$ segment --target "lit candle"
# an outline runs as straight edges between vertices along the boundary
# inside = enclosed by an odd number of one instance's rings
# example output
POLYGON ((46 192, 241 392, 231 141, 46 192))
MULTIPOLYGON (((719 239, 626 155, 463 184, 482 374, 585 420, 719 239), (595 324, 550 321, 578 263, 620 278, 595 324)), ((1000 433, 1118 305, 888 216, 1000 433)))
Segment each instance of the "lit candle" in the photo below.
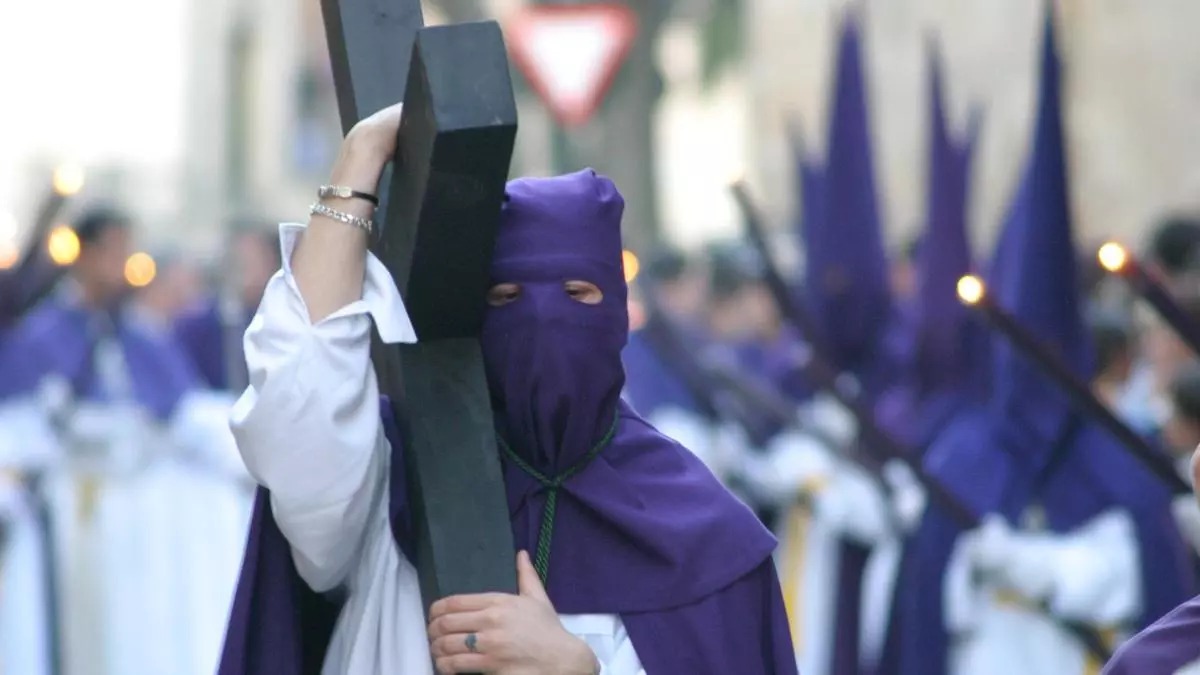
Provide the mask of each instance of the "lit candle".
POLYGON ((1195 354, 1200 355, 1200 326, 1182 309, 1169 292, 1151 271, 1142 266, 1126 248, 1115 242, 1107 242, 1098 250, 1098 259, 1104 269, 1122 278, 1149 304, 1195 354))
POLYGON ((1118 418, 1096 398, 1090 387, 1071 371, 1061 358, 1010 314, 992 301, 982 280, 974 275, 961 277, 957 286, 958 296, 964 304, 980 312, 994 330, 1000 333, 1037 366, 1066 393, 1076 407, 1096 420, 1126 446, 1130 452, 1150 470, 1164 480, 1173 492, 1180 494, 1191 493, 1191 486, 1182 479, 1167 456, 1153 448, 1146 440, 1118 418))
POLYGON ((29 240, 34 241, 42 240, 48 233, 68 200, 79 192, 84 184, 84 174, 82 169, 74 165, 68 164, 56 168, 51 177, 49 188, 39 202, 37 212, 33 221, 33 235, 29 240))

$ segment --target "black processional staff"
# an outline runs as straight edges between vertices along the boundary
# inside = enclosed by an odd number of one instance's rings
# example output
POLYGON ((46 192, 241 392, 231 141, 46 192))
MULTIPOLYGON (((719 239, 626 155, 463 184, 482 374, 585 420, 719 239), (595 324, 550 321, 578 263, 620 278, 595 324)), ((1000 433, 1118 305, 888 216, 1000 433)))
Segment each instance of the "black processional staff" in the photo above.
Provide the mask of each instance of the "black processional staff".
POLYGON ((1114 242, 1107 242, 1098 249, 1097 257, 1102 267, 1107 271, 1123 279, 1141 298, 1145 300, 1191 350, 1200 357, 1200 326, 1175 300, 1171 293, 1161 281, 1155 271, 1145 267, 1121 244, 1114 242))
POLYGON ((958 280, 957 292, 963 303, 979 311, 992 327, 1009 341, 1067 394, 1076 408, 1096 421, 1118 439, 1134 457, 1140 461, 1176 494, 1191 493, 1191 486, 1179 475, 1170 459, 1165 454, 1155 450, 1147 440, 1124 423, 1107 407, 1097 399, 1089 386, 1078 378, 1056 353, 1052 351, 1015 318, 991 299, 982 280, 970 274, 958 280))
MULTIPOLYGON (((812 349, 815 357, 807 362, 805 372, 813 384, 828 391, 851 412, 867 441, 864 447, 881 461, 898 460, 910 469, 932 501, 936 503, 964 530, 977 529, 982 523, 982 518, 960 499, 928 474, 918 460, 921 455, 916 449, 905 447, 875 421, 873 412, 864 404, 859 393, 846 385, 846 380, 821 358, 822 350, 814 343, 812 349)), ((808 337, 814 325, 794 298, 772 254, 763 223, 744 184, 739 181, 730 187, 742 213, 747 235, 762 256, 773 297, 786 320, 808 337)), ((1111 652, 1100 635, 1087 625, 1057 616, 1044 603, 1038 606, 1043 614, 1079 640, 1088 652, 1102 663, 1111 658, 1111 652)))

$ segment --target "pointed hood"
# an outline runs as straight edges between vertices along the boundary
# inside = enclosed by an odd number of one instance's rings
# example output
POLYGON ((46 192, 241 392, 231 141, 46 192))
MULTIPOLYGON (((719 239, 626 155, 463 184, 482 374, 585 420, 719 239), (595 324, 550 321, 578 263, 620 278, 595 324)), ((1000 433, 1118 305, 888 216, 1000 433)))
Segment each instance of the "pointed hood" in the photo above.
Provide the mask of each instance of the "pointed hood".
POLYGON ((813 240, 814 230, 818 232, 824 227, 825 214, 825 169, 808 151, 803 138, 802 126, 799 120, 792 119, 788 124, 788 137, 795 174, 797 201, 800 206, 795 223, 800 242, 805 243, 813 240))
POLYGON ((838 368, 859 372, 874 357, 881 334, 888 322, 891 304, 888 269, 879 216, 871 144, 871 134, 857 15, 848 14, 843 24, 838 49, 833 95, 829 113, 830 125, 824 181, 824 201, 818 204, 823 215, 804 227, 806 256, 805 277, 806 301, 838 368))
POLYGON ((968 334, 972 325, 970 310, 962 306, 956 294, 957 280, 973 270, 967 225, 967 200, 971 177, 971 158, 976 135, 978 116, 973 114, 967 138, 960 143, 951 137, 945 108, 941 66, 937 47, 931 40, 928 50, 930 81, 929 151, 926 222, 917 257, 917 273, 915 370, 919 386, 926 391, 942 386, 960 382, 966 377, 974 360, 984 357, 976 347, 979 340, 972 340, 968 334))
MULTIPOLYGON (((1071 231, 1072 220, 1060 98, 1060 65, 1055 44, 1053 12, 1048 9, 1043 37, 1040 80, 1032 152, 1005 227, 993 280, 994 298, 1028 330, 1062 356, 1076 375, 1088 382, 1092 374, 1091 342, 1084 323, 1077 279, 1077 259, 1071 231)), ((1012 423, 1028 441, 1021 447, 1053 449, 1069 428, 1073 415, 1068 399, 1033 364, 1005 341, 997 341, 993 354, 993 414, 1012 423)))
POLYGON ((928 41, 929 75, 929 151, 926 217, 915 258, 917 286, 908 321, 899 324, 903 334, 903 378, 880 397, 875 408, 877 420, 899 438, 917 448, 926 447, 965 403, 979 399, 986 390, 986 328, 956 297, 957 280, 972 270, 966 215, 972 152, 980 117, 973 111, 966 139, 958 140, 951 137, 943 99, 942 76, 936 43, 928 41))

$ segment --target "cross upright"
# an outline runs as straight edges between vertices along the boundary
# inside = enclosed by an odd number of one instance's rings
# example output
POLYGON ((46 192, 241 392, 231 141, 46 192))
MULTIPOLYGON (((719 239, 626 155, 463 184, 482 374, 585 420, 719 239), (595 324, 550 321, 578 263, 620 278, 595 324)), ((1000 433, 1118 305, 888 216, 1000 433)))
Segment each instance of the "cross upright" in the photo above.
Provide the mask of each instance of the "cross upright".
POLYGON ((381 182, 380 235, 371 247, 390 272, 411 316, 419 342, 409 345, 385 345, 375 336, 371 353, 382 391, 389 396, 402 432, 415 539, 416 564, 426 613, 433 602, 449 595, 495 591, 516 593, 514 548, 479 339, 494 243, 516 131, 516 110, 504 41, 494 21, 425 28, 419 0, 321 0, 343 131, 347 132, 362 118, 399 101, 404 101, 395 160, 381 182))

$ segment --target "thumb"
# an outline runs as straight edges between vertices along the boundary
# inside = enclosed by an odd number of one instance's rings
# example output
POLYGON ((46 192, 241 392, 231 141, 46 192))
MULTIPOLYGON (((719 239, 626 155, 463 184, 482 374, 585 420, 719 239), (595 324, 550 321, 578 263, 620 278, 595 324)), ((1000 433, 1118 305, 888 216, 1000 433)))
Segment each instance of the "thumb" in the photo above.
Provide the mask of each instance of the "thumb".
POLYGON ((549 598, 533 565, 527 552, 521 550, 517 556, 517 574, 519 595, 530 598, 551 605, 549 598))

